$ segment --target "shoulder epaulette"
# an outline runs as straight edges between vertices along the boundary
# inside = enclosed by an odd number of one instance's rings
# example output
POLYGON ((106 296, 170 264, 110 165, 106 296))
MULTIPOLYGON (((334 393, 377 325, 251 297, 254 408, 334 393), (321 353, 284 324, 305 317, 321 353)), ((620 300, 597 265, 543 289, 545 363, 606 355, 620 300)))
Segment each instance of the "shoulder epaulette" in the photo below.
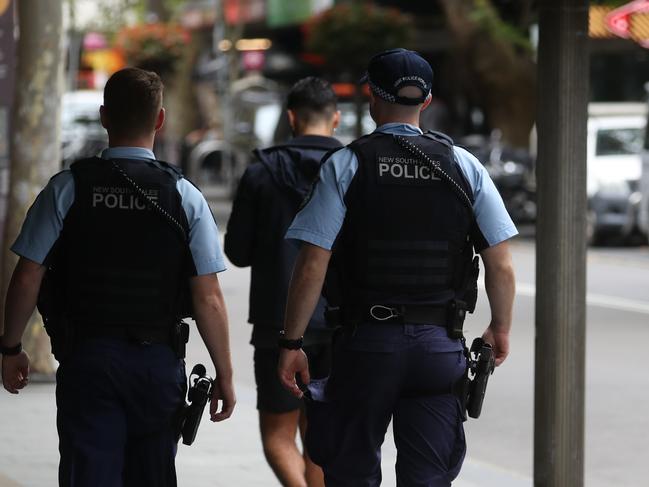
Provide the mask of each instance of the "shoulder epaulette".
POLYGON ((443 144, 450 147, 453 147, 454 143, 453 139, 449 136, 441 132, 429 130, 422 134, 423 136, 435 141, 443 144))
POLYGON ((80 168, 90 163, 96 163, 100 158, 96 156, 92 157, 84 158, 76 160, 71 164, 70 165, 70 170, 74 172, 75 170, 80 168))
POLYGON ((184 176, 181 170, 178 166, 159 160, 154 161, 156 162, 160 165, 163 170, 165 170, 171 174, 178 179, 184 178, 184 176))

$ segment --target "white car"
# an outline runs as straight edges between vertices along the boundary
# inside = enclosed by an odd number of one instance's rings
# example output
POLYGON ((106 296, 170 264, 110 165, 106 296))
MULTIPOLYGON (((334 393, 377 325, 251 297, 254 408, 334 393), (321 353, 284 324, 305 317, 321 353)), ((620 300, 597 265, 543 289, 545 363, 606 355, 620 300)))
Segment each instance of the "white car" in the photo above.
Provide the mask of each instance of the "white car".
POLYGON ((639 186, 642 170, 641 154, 647 117, 647 106, 642 103, 590 103, 589 110, 587 148, 588 237, 590 242, 594 243, 613 236, 627 238, 638 230, 638 217, 640 197, 639 186))

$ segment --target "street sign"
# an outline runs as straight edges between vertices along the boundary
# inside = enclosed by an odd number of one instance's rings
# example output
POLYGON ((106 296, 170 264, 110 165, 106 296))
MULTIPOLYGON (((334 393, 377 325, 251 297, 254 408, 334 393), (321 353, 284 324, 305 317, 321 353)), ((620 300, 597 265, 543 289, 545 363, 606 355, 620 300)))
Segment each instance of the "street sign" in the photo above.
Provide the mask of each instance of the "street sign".
POLYGON ((645 48, 649 48, 649 0, 636 0, 611 11, 606 17, 605 21, 607 28, 614 34, 619 37, 633 40, 645 48))

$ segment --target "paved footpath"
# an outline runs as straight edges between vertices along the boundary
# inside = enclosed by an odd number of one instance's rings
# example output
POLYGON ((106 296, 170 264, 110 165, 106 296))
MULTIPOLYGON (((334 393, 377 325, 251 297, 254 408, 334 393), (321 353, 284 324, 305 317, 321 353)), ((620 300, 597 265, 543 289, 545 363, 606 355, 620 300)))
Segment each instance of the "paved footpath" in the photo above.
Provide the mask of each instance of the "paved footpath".
MULTIPOLYGON (((177 460, 179 485, 195 487, 228 487, 235 485, 246 487, 266 487, 279 485, 264 459, 259 438, 255 405, 255 392, 250 386, 238 386, 238 403, 235 415, 228 421, 218 424, 210 423, 205 417, 194 446, 188 447, 180 444, 177 460)), ((55 487, 58 457, 55 415, 54 385, 32 383, 16 397, 0 392, 0 430, 2 434, 0 445, 0 487, 55 487)), ((468 459, 459 479, 452 485, 459 487, 532 487, 531 479, 522 478, 498 468, 478 463, 468 459)), ((395 486, 393 467, 395 454, 392 439, 389 434, 384 447, 384 486, 395 486)))

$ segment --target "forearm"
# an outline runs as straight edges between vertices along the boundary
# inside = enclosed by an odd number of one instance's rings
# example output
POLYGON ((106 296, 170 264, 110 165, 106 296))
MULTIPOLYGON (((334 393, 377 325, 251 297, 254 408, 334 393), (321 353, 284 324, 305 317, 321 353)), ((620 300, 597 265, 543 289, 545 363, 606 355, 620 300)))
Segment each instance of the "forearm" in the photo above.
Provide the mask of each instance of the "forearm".
POLYGON ((296 339, 303 336, 319 299, 331 254, 328 250, 305 243, 297 257, 289 289, 286 309, 285 324, 285 333, 287 339, 296 339))
POLYGON ((228 321, 225 303, 221 292, 217 284, 217 289, 209 293, 194 296, 194 308, 197 327, 202 339, 206 346, 216 370, 217 377, 228 380, 232 378, 233 371, 232 370, 228 321))
POLYGON ((19 343, 36 306, 42 278, 45 272, 45 267, 25 259, 20 259, 12 276, 7 292, 5 303, 3 342, 4 346, 11 346, 19 343))
POLYGON ((491 322, 490 326, 495 332, 502 333, 508 333, 511 328, 512 322, 512 315, 515 292, 515 279, 513 267, 509 254, 507 253, 506 257, 485 265, 485 287, 491 310, 491 322))

